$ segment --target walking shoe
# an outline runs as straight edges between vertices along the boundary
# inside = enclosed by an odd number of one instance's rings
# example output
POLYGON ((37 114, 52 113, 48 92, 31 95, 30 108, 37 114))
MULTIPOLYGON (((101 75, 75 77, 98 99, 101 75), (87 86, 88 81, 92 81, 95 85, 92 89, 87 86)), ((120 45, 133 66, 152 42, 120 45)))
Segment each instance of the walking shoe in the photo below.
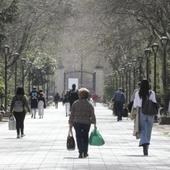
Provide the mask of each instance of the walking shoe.
POLYGON ((148 145, 144 145, 143 148, 143 152, 144 156, 148 156, 148 145))
POLYGON ((84 158, 84 153, 80 153, 78 158, 84 158))
POLYGON ((84 153, 84 156, 85 158, 89 156, 88 153, 84 153))
POLYGON ((17 135, 17 139, 21 138, 20 137, 20 135, 17 135))
POLYGON ((21 134, 21 137, 24 137, 25 135, 26 134, 21 134))

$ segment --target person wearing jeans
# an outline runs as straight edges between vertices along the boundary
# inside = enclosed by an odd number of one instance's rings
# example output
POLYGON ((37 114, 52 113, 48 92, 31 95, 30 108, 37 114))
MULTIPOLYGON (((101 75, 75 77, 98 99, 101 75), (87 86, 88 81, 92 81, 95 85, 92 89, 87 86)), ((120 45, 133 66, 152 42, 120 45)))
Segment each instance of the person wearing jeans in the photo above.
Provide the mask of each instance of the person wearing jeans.
POLYGON ((76 139, 79 150, 80 156, 81 158, 81 156, 84 157, 89 156, 87 155, 88 153, 88 136, 90 128, 90 124, 76 123, 73 124, 76 134, 76 139), (82 155, 83 154, 85 155, 82 155))
POLYGON ((71 110, 71 113, 69 118, 70 132, 72 129, 72 127, 74 127, 76 135, 77 146, 79 151, 79 158, 84 158, 88 156, 88 139, 90 127, 92 123, 93 123, 96 128, 96 118, 94 112, 94 108, 89 99, 90 94, 88 89, 84 88, 80 88, 78 92, 79 96, 79 99, 73 103, 71 110))
POLYGON ((133 108, 139 108, 139 113, 138 111, 139 119, 139 131, 140 139, 139 146, 142 146, 143 148, 143 154, 146 156, 148 156, 148 151, 150 143, 152 130, 154 119, 154 115, 151 115, 151 113, 145 113, 143 112, 144 108, 143 109, 144 103, 147 99, 148 99, 152 101, 152 102, 156 104, 157 103, 155 93, 153 90, 150 90, 150 86, 148 80, 142 80, 140 86, 140 88, 135 94, 133 105, 133 108))

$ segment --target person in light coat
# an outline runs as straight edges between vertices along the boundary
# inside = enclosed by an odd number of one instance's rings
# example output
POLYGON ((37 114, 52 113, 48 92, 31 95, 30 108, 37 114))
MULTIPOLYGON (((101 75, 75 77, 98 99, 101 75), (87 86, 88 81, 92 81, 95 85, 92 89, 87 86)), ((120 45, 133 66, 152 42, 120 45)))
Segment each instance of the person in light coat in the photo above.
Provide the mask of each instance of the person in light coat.
POLYGON ((146 157, 148 154, 148 149, 150 144, 151 136, 152 129, 154 120, 154 115, 150 115, 148 112, 148 114, 144 114, 142 111, 142 102, 148 97, 150 98, 148 99, 155 103, 157 103, 155 93, 153 90, 150 90, 150 86, 148 80, 142 80, 141 83, 139 91, 136 92, 135 95, 133 106, 133 108, 138 108, 139 112, 138 111, 139 121, 139 128, 140 130, 139 135, 140 139, 139 146, 142 146, 143 148, 143 153, 146 157))
POLYGON ((44 108, 46 108, 46 103, 43 91, 41 90, 39 91, 38 102, 38 109, 39 119, 43 119, 44 113, 44 108))

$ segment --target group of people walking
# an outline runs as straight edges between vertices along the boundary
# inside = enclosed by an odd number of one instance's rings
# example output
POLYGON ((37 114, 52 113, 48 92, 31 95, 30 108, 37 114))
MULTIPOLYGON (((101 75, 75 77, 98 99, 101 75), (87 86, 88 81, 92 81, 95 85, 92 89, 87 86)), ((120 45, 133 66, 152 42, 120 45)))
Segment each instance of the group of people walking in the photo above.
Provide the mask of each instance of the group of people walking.
MULTIPOLYGON (((80 88, 78 91, 75 84, 73 84, 72 89, 66 93, 67 95, 64 102, 67 103, 69 102, 70 107, 69 112, 70 110, 69 121, 69 132, 72 132, 72 128, 74 127, 76 135, 77 146, 79 153, 79 158, 84 158, 88 156, 88 142, 89 132, 91 124, 94 124, 94 128, 96 128, 96 118, 94 110, 94 107, 90 101, 90 94, 89 90, 85 88, 80 88)), ((143 154, 147 157, 151 138, 151 134, 155 115, 149 110, 146 109, 151 105, 146 104, 149 100, 157 110, 157 104, 155 93, 150 87, 148 80, 142 80, 139 89, 137 89, 133 95, 132 105, 132 109, 131 114, 134 114, 133 118, 134 120, 134 134, 139 141, 139 146, 143 146, 143 154)), ((16 92, 16 94, 13 98, 11 104, 10 112, 14 115, 16 120, 17 138, 24 137, 24 120, 26 112, 30 112, 32 108, 32 118, 36 118, 36 108, 40 106, 39 114, 40 118, 43 118, 43 111, 41 109, 46 107, 45 102, 43 91, 37 92, 35 88, 30 94, 31 104, 31 109, 30 109, 28 100, 24 92, 23 88, 19 87, 16 92)), ((113 98, 115 110, 117 117, 117 121, 122 120, 122 112, 123 106, 125 102, 125 96, 121 88, 113 94, 113 98)))
POLYGON ((35 87, 33 89, 30 93, 30 100, 28 100, 27 96, 26 96, 23 88, 22 87, 18 87, 15 95, 12 99, 10 109, 10 114, 14 116, 16 121, 16 124, 17 138, 23 137, 25 136, 24 131, 24 122, 25 116, 27 112, 31 112, 31 118, 34 118, 35 120, 37 111, 38 109, 39 118, 42 119, 44 114, 44 108, 46 108, 46 103, 45 96, 42 90, 37 91, 35 87))

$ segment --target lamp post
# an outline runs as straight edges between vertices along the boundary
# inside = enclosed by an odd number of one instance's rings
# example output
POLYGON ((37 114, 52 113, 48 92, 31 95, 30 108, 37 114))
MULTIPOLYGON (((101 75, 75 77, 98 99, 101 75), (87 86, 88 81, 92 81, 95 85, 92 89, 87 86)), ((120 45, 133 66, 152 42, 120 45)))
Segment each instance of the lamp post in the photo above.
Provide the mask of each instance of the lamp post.
POLYGON ((152 46, 152 48, 154 55, 154 90, 156 94, 156 61, 158 49, 159 46, 158 43, 154 43, 152 46))
POLYGON ((128 81, 129 87, 129 91, 128 98, 128 102, 130 102, 131 90, 131 71, 132 63, 128 63, 128 73, 129 73, 128 77, 129 83, 128 81))
MULTIPOLYGON (((16 94, 17 82, 17 59, 15 62, 15 72, 14 70, 15 74, 15 92, 16 94)), ((14 56, 17 57, 20 55, 17 53, 15 53, 14 56)))
POLYGON ((149 48, 147 48, 143 51, 145 52, 146 62, 146 77, 149 82, 150 80, 149 74, 150 70, 149 65, 150 61, 151 49, 149 48))
POLYGON ((119 82, 119 87, 121 87, 122 83, 122 79, 121 68, 118 69, 119 82))
POLYGON ((9 54, 9 51, 10 49, 8 45, 5 45, 4 48, 5 64, 4 68, 5 66, 4 70, 5 68, 4 82, 5 80, 5 113, 7 110, 7 106, 8 92, 6 91, 8 91, 7 76, 7 64, 8 58, 7 58, 9 54))
POLYGON ((132 60, 133 68, 133 89, 135 89, 136 85, 136 66, 135 68, 136 64, 136 59, 134 59, 132 60))
POLYGON ((81 68, 80 68, 81 70, 80 74, 81 72, 80 79, 80 84, 82 88, 83 84, 83 57, 81 55, 81 68))
POLYGON ((119 72, 115 71, 115 75, 116 81, 115 86, 116 84, 116 91, 118 88, 118 73, 119 72))
POLYGON ((32 62, 30 61, 28 61, 29 72, 28 77, 28 95, 30 93, 31 89, 30 90, 31 86, 31 72, 32 62))
POLYGON ((142 79, 142 57, 140 56, 138 57, 139 63, 139 81, 143 80, 142 79))
POLYGON ((161 42, 163 49, 163 65, 162 70, 163 68, 162 72, 163 82, 163 87, 164 101, 165 107, 167 111, 167 106, 168 104, 166 100, 167 86, 167 63, 166 62, 167 58, 166 60, 167 56, 166 49, 168 43, 168 39, 167 36, 162 36, 161 38, 161 42))
POLYGON ((122 85, 121 85, 124 90, 124 72, 125 68, 123 67, 121 68, 122 78, 122 85))
POLYGON ((24 88, 24 81, 25 77, 24 72, 24 66, 26 62, 26 59, 25 58, 21 58, 22 68, 21 72, 22 70, 22 79, 21 83, 23 88, 24 88))
POLYGON ((125 89, 126 97, 126 101, 127 103, 128 91, 128 64, 126 64, 125 67, 125 80, 126 78, 125 83, 125 87, 126 91, 125 89))

